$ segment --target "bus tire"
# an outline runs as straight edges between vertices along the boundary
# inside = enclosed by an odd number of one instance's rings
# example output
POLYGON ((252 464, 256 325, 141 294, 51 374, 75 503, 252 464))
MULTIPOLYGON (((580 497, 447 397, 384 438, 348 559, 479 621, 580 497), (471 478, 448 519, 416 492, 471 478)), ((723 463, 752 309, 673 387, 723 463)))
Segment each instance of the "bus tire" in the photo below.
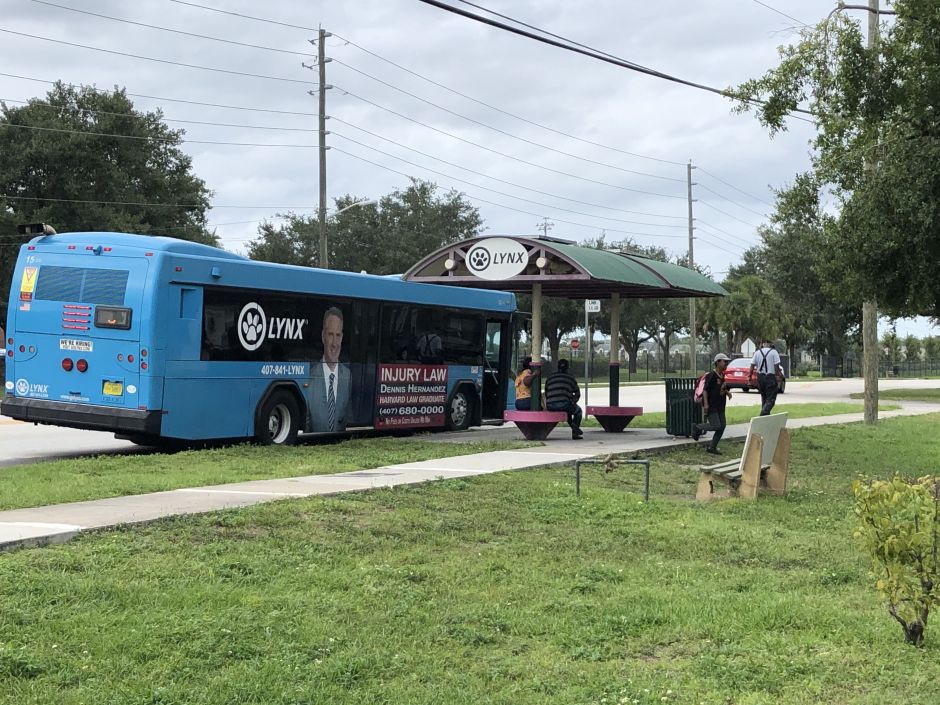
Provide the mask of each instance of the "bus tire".
POLYGON ((255 441, 263 445, 295 445, 300 427, 300 409, 294 395, 287 391, 277 390, 270 394, 259 406, 255 424, 255 441))
POLYGON ((474 406, 473 396, 469 392, 467 386, 461 386, 454 393, 446 408, 446 426, 447 430, 454 431, 464 430, 469 427, 473 416, 474 406))

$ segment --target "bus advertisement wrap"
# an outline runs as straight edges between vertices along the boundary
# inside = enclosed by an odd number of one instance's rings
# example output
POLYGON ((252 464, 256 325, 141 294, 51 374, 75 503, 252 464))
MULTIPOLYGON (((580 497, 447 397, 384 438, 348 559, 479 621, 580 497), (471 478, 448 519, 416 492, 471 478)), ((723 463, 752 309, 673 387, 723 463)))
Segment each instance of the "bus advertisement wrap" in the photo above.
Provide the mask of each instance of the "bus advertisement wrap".
POLYGON ((448 366, 441 365, 381 364, 379 368, 379 380, 376 398, 376 411, 375 428, 408 428, 439 427, 444 425, 447 396, 448 366))

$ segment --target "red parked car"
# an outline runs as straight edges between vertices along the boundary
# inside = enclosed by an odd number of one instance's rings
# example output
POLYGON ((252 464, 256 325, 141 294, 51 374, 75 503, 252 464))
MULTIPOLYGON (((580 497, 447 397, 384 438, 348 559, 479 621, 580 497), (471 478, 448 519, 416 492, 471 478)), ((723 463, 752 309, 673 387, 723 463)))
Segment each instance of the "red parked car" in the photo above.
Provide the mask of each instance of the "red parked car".
MULTIPOLYGON (((732 360, 729 364, 725 372, 725 380, 726 386, 730 389, 740 389, 746 392, 752 390, 757 390, 757 374, 750 375, 751 358, 740 358, 732 360)), ((784 379, 779 387, 779 393, 783 394, 785 391, 786 380, 784 379)))

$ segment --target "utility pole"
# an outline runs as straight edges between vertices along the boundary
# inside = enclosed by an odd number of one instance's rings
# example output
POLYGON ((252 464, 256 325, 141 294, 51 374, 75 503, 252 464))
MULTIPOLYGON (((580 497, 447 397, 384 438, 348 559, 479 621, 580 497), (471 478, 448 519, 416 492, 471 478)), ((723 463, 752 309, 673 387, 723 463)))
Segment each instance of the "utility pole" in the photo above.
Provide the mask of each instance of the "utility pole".
MULTIPOLYGON (((687 188, 688 210, 688 264, 690 269, 694 269, 694 250, 693 245, 694 237, 692 185, 693 187, 692 174, 693 166, 690 160, 687 166, 687 188)), ((696 324, 696 302, 694 298, 689 299, 690 315, 690 334, 691 356, 691 376, 697 376, 697 347, 696 324)))
POLYGON ((319 146, 319 263, 321 268, 329 268, 329 258, 326 225, 327 195, 327 165, 326 152, 328 148, 326 144, 326 92, 327 88, 325 64, 330 60, 325 57, 325 39, 332 35, 320 27, 318 34, 318 54, 319 84, 318 101, 319 109, 318 124, 319 146))
MULTIPOLYGON (((866 424, 876 424, 878 420, 878 339, 877 331, 878 319, 876 300, 863 301, 862 313, 864 396, 864 420, 866 424)), ((877 53, 879 41, 879 0, 868 0, 868 47, 877 53)), ((871 158, 866 165, 866 170, 871 171, 875 166, 871 158)))
POLYGON ((546 216, 542 222, 536 226, 543 231, 543 237, 547 238, 549 229, 553 229, 554 223, 550 222, 546 216))

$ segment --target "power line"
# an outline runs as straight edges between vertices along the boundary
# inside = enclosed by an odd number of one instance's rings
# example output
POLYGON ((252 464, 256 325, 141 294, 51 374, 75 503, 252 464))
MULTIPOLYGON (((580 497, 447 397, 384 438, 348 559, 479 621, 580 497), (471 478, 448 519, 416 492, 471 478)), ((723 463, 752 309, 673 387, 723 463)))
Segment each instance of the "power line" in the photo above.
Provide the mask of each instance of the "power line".
POLYGON ((464 115, 421 97, 383 80, 369 74, 339 60, 334 57, 333 62, 405 95, 409 96, 421 102, 472 123, 486 128, 511 138, 545 150, 554 152, 570 158, 581 160, 589 163, 627 173, 663 180, 684 183, 684 179, 662 176, 640 171, 628 169, 604 162, 595 160, 554 148, 514 134, 475 119, 464 115))
MULTIPOLYGON (((529 187, 474 170, 456 163, 445 160, 383 136, 334 116, 330 119, 359 131, 420 155, 476 175, 511 186, 543 195, 597 208, 605 209, 622 213, 680 220, 685 220, 684 216, 673 216, 614 208, 600 204, 583 201, 529 187)), ((635 223, 657 227, 684 228, 686 225, 665 225, 649 223, 635 223)))
MULTIPOLYGON (((526 190, 588 206, 620 212, 667 218, 682 219, 678 216, 670 216, 618 209, 600 204, 581 201, 552 193, 530 188, 523 185, 497 178, 439 158, 382 136, 336 117, 332 117, 338 122, 390 143, 421 155, 480 176, 526 190)), ((151 139, 157 141, 176 141, 172 138, 161 138, 149 136, 119 135, 114 134, 10 124, 0 126, 45 131, 55 131, 76 134, 144 140, 151 139)), ((316 130, 304 128, 287 128, 267 126, 245 125, 187 120, 175 120, 171 118, 162 118, 166 121, 205 125, 267 130, 284 130, 304 132, 316 132, 316 130)), ((245 145, 254 146, 261 144, 265 146, 296 147, 314 148, 314 145, 274 145, 266 143, 248 143, 190 140, 182 139, 181 142, 196 143, 221 144, 235 146, 245 145)), ((608 218, 601 216, 590 216, 622 222, 653 227, 680 228, 685 226, 659 224, 608 218)), ((145 116, 109 111, 85 110, 89 113, 140 119, 144 120, 145 116)), ((0 98, 1 101, 30 104, 56 109, 60 107, 47 103, 0 98)), ((459 178, 431 170, 416 164, 414 165, 459 181, 459 178)), ((337 135, 368 148, 372 148, 342 135, 337 135)), ((464 182, 477 186, 471 182, 464 182)), ((399 158, 389 154, 394 158, 399 158)))
MULTIPOLYGON (((726 98, 733 98, 726 89, 720 89, 684 79, 652 69, 549 32, 465 0, 459 1, 488 13, 508 20, 516 24, 527 27, 547 36, 542 36, 484 17, 454 7, 438 0, 418 0, 421 2, 458 15, 543 43, 634 71, 679 84, 717 94, 726 98), (549 37, 556 37, 559 41, 549 37)), ((794 107, 793 111, 812 115, 811 111, 794 107)), ((752 99, 747 102, 760 103, 752 99)))
POLYGON ((159 26, 111 16, 71 7, 43 0, 31 0, 32 2, 68 11, 133 25, 161 31, 243 47, 270 51, 304 57, 312 57, 316 55, 308 52, 299 52, 278 48, 241 42, 159 26))
POLYGON ((110 205, 127 205, 145 207, 199 208, 207 208, 211 210, 224 208, 231 209, 266 210, 285 211, 308 210, 317 208, 313 205, 295 206, 267 205, 193 204, 167 203, 86 199, 70 199, 46 197, 27 196, 11 194, 0 194, 0 198, 10 200, 21 200, 110 205))
POLYGON ((334 86, 345 94, 389 113, 438 133, 494 154, 543 170, 592 183, 630 192, 659 197, 685 200, 686 196, 673 195, 647 191, 618 185, 558 170, 513 156, 459 136, 428 124, 362 97, 343 88, 334 86))
MULTIPOLYGON (((267 108, 260 108, 203 102, 183 99, 156 96, 126 92, 125 95, 152 100, 172 102, 209 107, 256 112, 260 112, 308 117, 315 117, 317 113, 307 112, 278 110, 267 108)), ((88 90, 103 95, 114 95, 114 91, 101 90, 94 87, 80 84, 64 83, 60 81, 56 81, 0 72, 0 76, 52 85, 59 83, 70 88, 88 90)))
POLYGON ((769 217, 765 214, 752 209, 734 200, 729 198, 723 194, 714 190, 698 182, 698 187, 711 193, 726 201, 727 201, 742 209, 750 212, 763 218, 769 217))
MULTIPOLYGON (((179 119, 161 116, 160 120, 168 122, 175 122, 207 126, 228 127, 244 129, 314 133, 318 131, 311 128, 294 128, 275 126, 264 126, 179 119)), ((104 115, 129 118, 141 120, 145 120, 148 116, 143 114, 123 113, 113 111, 91 110, 83 108, 81 112, 96 115, 104 115)), ((50 108, 58 110, 64 107, 40 101, 35 99, 27 100, 20 100, 0 97, 0 102, 12 103, 50 108)))
POLYGON ((737 235, 733 234, 706 221, 698 219, 696 221, 696 229, 698 230, 701 225, 723 234, 721 235, 715 235, 724 239, 726 237, 737 241, 749 247, 753 247, 755 243, 749 241, 737 235))
POLYGON ((722 179, 713 173, 696 164, 697 171, 705 174, 742 194, 771 207, 776 207, 774 204, 763 199, 739 188, 728 182, 722 179))
POLYGON ((315 149, 318 145, 308 144, 264 143, 241 142, 185 139, 181 138, 148 136, 124 135, 112 133, 105 133, 59 128, 51 128, 38 126, 4 123, 0 123, 0 128, 15 129, 22 129, 45 132, 72 134, 88 136, 147 141, 195 144, 204 144, 230 146, 264 147, 287 148, 315 149))
POLYGON ((0 28, 0 32, 27 38, 115 55, 183 67, 213 72, 284 82, 307 85, 317 85, 313 82, 285 77, 271 76, 185 63, 123 52, 86 45, 40 36, 36 34, 28 34, 0 28))
MULTIPOLYGON (((675 228, 680 226, 649 224, 586 213, 509 194, 450 175, 410 161, 345 136, 334 131, 332 135, 352 143, 409 165, 460 183, 466 184, 501 196, 551 209, 583 216, 627 224, 645 225, 655 227, 675 228)), ((661 235, 665 237, 683 238, 683 235, 661 235)))
POLYGON ((759 0, 752 0, 757 4, 778 14, 782 16, 792 20, 805 27, 810 25, 794 17, 785 13, 774 7, 759 0))
POLYGON ((318 28, 299 25, 243 14, 211 7, 181 0, 167 0, 178 4, 188 6, 204 10, 251 20, 290 28, 316 32, 318 28))
MULTIPOLYGON (((64 10, 161 31, 249 48, 259 49, 305 57, 313 56, 313 54, 241 42, 149 24, 80 9, 42 0, 31 0, 32 2, 64 10)), ((521 117, 466 95, 434 81, 374 53, 346 39, 341 38, 347 43, 400 69, 467 99, 535 126, 590 144, 633 156, 665 163, 682 166, 682 163, 643 155, 611 147, 577 137, 521 117)), ((681 179, 675 179, 629 170, 558 151, 563 154, 631 173, 641 174, 655 178, 667 179, 681 182, 681 179)), ((437 105, 424 101, 450 113, 492 129, 498 129, 437 105)), ((365 73, 336 59, 336 62, 395 89, 400 89, 365 73)), ((504 131, 496 130, 516 139, 523 139, 504 131)), ((524 140, 542 148, 553 149, 547 146, 524 140)), ((425 100, 417 96, 401 91, 419 100, 425 100)))
POLYGON ((715 206, 709 202, 704 200, 699 199, 699 202, 716 211, 743 224, 756 229, 759 226, 744 220, 715 206))
MULTIPOLYGON (((655 238, 661 237, 661 235, 620 230, 601 226, 590 225, 578 222, 565 220, 553 217, 555 221, 599 231, 604 230, 623 234, 655 238)), ((333 150, 372 165, 400 175, 412 180, 421 180, 414 176, 352 153, 334 146, 333 150)), ((539 218, 543 217, 545 213, 535 213, 485 199, 464 192, 460 192, 468 199, 521 213, 539 218)), ((439 190, 444 187, 435 185, 439 190)))
POLYGON ((378 54, 334 32, 336 38, 362 51, 407 73, 458 96, 525 123, 586 144, 634 157, 677 166, 684 166, 684 163, 655 157, 625 150, 619 148, 585 139, 529 119, 493 105, 447 86, 378 54))

